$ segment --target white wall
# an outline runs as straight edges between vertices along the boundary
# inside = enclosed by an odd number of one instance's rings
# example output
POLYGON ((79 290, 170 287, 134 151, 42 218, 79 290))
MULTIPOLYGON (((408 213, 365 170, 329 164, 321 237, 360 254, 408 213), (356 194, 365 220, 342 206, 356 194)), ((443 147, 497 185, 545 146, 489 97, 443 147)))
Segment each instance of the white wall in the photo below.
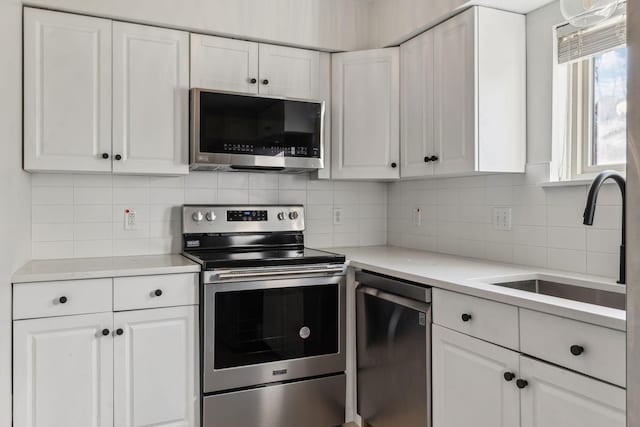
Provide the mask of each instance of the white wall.
POLYGON ((177 253, 181 251, 181 206, 185 203, 273 204, 282 203, 302 204, 306 206, 306 244, 313 247, 368 245, 386 244, 387 210, 387 185, 383 183, 311 181, 306 175, 281 175, 273 174, 194 172, 185 177, 170 178, 156 177, 67 174, 33 174, 33 258, 39 259, 177 253), (124 209, 135 210, 138 223, 137 230, 124 231, 124 209), (333 226, 332 207, 341 207, 343 211, 343 224, 333 226))
POLYGON ((11 0, 0 0, 0 51, 4 57, 0 69, 0 144, 1 148, 0 161, 0 244, 0 426, 7 427, 11 425, 11 274, 21 265, 29 259, 31 235, 29 218, 31 217, 31 188, 28 175, 21 170, 22 158, 21 128, 22 124, 21 99, 21 57, 21 3, 11 0))
POLYGON ((361 0, 173 0, 30 0, 29 5, 151 24, 245 39, 252 39, 288 45, 293 45, 332 51, 352 50, 363 48, 367 43, 367 1, 361 0))
POLYGON ((605 186, 600 194, 594 227, 582 226, 582 213, 586 199, 587 186, 542 189, 538 183, 549 179, 549 163, 551 159, 552 53, 552 26, 563 21, 557 1, 527 15, 527 66, 528 82, 527 143, 528 166, 525 175, 504 175, 416 181, 391 184, 389 190, 389 244, 507 262, 615 277, 618 273, 618 249, 621 231, 621 200, 616 186, 605 186), (496 231, 491 223, 492 213, 495 206, 512 207, 513 227, 511 231, 496 231), (415 207, 421 208, 423 221, 421 227, 413 226, 412 211, 415 207))

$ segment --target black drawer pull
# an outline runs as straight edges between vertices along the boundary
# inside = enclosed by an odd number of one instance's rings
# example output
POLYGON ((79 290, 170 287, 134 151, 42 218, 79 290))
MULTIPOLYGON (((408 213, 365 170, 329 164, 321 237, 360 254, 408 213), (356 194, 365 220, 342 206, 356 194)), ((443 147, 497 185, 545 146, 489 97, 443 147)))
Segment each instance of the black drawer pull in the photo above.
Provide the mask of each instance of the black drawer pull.
POLYGON ((154 295, 158 297, 162 295, 163 293, 164 292, 160 289, 158 289, 154 291, 154 295))
POLYGON ((123 329, 119 328, 116 331, 116 335, 123 335, 124 332, 123 329))
POLYGON ((523 389, 527 387, 528 385, 528 381, 522 379, 518 379, 516 382, 516 384, 519 389, 523 389))
POLYGON ((505 372, 503 376, 504 376, 504 379, 508 382, 513 381, 511 380, 515 379, 515 374, 511 372, 505 372))
POLYGON ((462 321, 465 322, 470 322, 468 321, 472 320, 472 315, 467 313, 463 313, 461 316, 462 321))
POLYGON ((105 328, 105 329, 102 330, 102 335, 105 336, 109 335, 110 334, 110 330, 105 328))
POLYGON ((66 296, 61 296, 58 300, 60 304, 63 304, 67 303, 68 299, 66 296))
POLYGON ((578 356, 584 353, 585 350, 583 346, 576 345, 572 345, 570 348, 570 351, 574 356, 578 356))

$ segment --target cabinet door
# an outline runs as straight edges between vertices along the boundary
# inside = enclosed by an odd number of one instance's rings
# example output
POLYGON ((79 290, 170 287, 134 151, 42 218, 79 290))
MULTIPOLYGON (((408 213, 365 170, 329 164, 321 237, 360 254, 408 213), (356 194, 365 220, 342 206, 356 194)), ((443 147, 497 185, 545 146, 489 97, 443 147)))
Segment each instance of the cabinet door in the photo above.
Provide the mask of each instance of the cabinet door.
POLYGON ((512 427, 520 425, 519 395, 514 378, 510 381, 505 380, 504 373, 518 374, 519 354, 503 348, 433 324, 433 339, 432 343, 433 361, 433 427, 512 427))
POLYGON ((188 101, 189 37, 185 32, 119 22, 113 22, 113 169, 114 173, 155 174, 188 174, 188 101))
POLYGON ((334 54, 332 60, 332 179, 399 179, 399 48, 381 49, 334 54))
POLYGON ((111 333, 113 313, 97 314, 15 321, 13 325, 13 365, 14 427, 111 427, 113 420, 113 341, 111 333), (103 330, 107 330, 107 335, 103 335, 103 330))
POLYGON ((114 426, 119 427, 136 427, 156 425, 169 425, 177 427, 195 427, 197 423, 199 392, 197 384, 198 369, 196 344, 197 340, 197 307, 193 306, 120 312, 114 313, 114 328, 123 334, 115 336, 114 351, 114 426))
POLYGON ((521 371, 520 377, 528 382, 527 386, 521 391, 522 427, 624 427, 626 423, 626 397, 624 389, 579 374, 526 357, 522 356, 520 361, 521 371))
POLYGON ((434 62, 433 57, 434 40, 433 31, 429 31, 401 45, 400 50, 402 76, 401 77, 401 177, 413 177, 428 176, 433 174, 433 162, 430 157, 435 155, 434 146, 433 81, 434 62))
POLYGON ((476 169, 475 70, 475 27, 476 8, 473 8, 453 18, 434 28, 435 105, 434 103, 436 156, 440 159, 435 163, 435 175, 472 172, 476 169))
POLYGON ((320 68, 320 52, 315 51, 265 44, 259 44, 259 92, 264 95, 281 96, 292 98, 315 100, 320 98, 319 88, 320 68))
POLYGON ((24 169, 31 171, 72 171, 111 172, 111 47, 111 21, 89 17, 35 9, 24 8, 24 169))
POLYGON ((254 94, 258 94, 258 43, 195 34, 191 34, 191 87, 254 94))

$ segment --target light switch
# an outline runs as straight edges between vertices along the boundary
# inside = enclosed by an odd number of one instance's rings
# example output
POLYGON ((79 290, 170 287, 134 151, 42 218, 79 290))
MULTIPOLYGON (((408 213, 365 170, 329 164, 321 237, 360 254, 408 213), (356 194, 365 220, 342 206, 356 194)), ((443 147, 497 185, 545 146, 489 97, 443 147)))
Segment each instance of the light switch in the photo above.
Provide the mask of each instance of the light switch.
POLYGON ((495 207, 493 210, 493 221, 494 229, 504 231, 508 231, 512 229, 512 207, 495 207))
POLYGON ((128 231, 136 230, 137 223, 136 218, 136 211, 131 209, 125 209, 124 214, 124 229, 128 231))
POLYGON ((422 217, 422 213, 420 207, 415 207, 417 208, 413 208, 412 213, 413 221, 413 225, 417 227, 421 227, 422 217))
POLYGON ((336 207, 334 207, 333 210, 333 224, 336 225, 341 225, 343 216, 342 208, 336 207))

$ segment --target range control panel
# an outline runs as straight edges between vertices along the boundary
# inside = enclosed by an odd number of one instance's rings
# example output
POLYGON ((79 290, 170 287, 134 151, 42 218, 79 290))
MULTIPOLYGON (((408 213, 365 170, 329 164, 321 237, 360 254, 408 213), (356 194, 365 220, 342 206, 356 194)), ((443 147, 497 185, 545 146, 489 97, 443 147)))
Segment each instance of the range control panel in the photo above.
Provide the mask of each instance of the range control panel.
POLYGON ((254 232, 304 231, 304 207, 300 205, 239 206, 227 205, 183 205, 183 234, 198 233, 231 233, 254 232))

